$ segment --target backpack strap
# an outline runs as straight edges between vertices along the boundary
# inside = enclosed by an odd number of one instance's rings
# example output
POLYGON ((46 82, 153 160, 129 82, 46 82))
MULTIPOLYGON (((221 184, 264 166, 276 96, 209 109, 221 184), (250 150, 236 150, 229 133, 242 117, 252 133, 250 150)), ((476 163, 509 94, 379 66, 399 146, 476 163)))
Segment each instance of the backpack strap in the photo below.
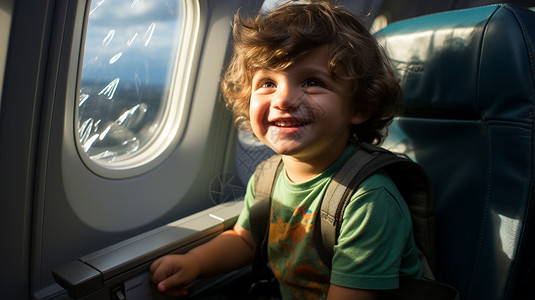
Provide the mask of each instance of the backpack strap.
POLYGON ((254 175, 254 184, 255 198, 254 203, 250 209, 250 215, 249 219, 251 231, 255 245, 255 254, 253 264, 254 274, 260 274, 257 276, 263 276, 265 272, 267 259, 267 242, 268 238, 271 207, 271 198, 275 181, 276 181, 282 169, 282 159, 280 155, 274 155, 259 164, 256 169, 254 175))
MULTIPOLYGON (((414 223, 413 229, 417 246, 427 260, 429 267, 425 275, 431 277, 434 270, 434 219, 431 184, 426 174, 420 166, 407 158, 399 156, 385 149, 367 144, 360 143, 328 185, 321 207, 321 211, 319 220, 322 240, 323 256, 332 258, 334 249, 343 221, 343 214, 353 194, 364 180, 379 169, 385 169, 390 175, 405 199, 418 199, 420 200, 407 202, 414 223)), ((329 263, 330 259, 324 260, 329 263)))
MULTIPOLYGON (((354 176, 359 176, 362 172, 355 173, 355 171, 361 170, 363 166, 369 163, 374 157, 373 154, 357 149, 350 154, 340 169, 333 178, 328 186, 322 201, 319 221, 320 225, 321 240, 322 244, 318 249, 321 249, 325 252, 320 251, 320 255, 324 256, 324 261, 330 265, 331 259, 334 254, 334 246, 338 237, 342 221, 339 210, 344 210, 350 198, 355 190, 351 188, 354 176)), ((365 178, 356 179, 357 183, 361 182, 365 178)))

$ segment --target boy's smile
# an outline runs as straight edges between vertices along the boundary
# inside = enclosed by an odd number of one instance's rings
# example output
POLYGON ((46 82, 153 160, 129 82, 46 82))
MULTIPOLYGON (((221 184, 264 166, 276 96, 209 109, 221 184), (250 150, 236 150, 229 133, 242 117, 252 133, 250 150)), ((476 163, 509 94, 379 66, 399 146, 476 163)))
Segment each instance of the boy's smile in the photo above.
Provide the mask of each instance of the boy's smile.
POLYGON ((305 130, 307 126, 313 123, 315 117, 314 112, 307 104, 306 100, 299 100, 304 102, 300 103, 298 107, 286 112, 275 112, 271 113, 272 118, 268 118, 269 133, 274 134, 282 135, 289 134, 294 134, 301 130, 305 130))
POLYGON ((269 122, 270 128, 272 130, 278 130, 279 135, 280 134, 291 134, 297 132, 298 130, 311 123, 311 121, 305 120, 301 120, 293 118, 285 118, 269 122))
POLYGON ((286 69, 279 71, 261 69, 256 72, 252 81, 252 91, 249 111, 252 130, 261 141, 278 153, 305 162, 335 161, 344 150, 349 140, 352 124, 359 124, 366 120, 362 113, 357 111, 357 107, 352 98, 350 82, 335 81, 328 69, 329 53, 327 45, 313 50, 299 58, 295 63, 286 69))

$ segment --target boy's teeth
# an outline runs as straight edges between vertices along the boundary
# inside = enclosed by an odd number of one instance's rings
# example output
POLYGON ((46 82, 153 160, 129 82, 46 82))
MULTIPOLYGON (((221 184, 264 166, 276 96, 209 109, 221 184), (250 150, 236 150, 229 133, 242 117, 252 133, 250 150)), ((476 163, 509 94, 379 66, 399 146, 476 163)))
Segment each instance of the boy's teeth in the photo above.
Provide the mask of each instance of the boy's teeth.
POLYGON ((301 123, 300 122, 292 121, 277 121, 273 123, 279 127, 292 127, 301 125, 301 123))
POLYGON ((282 127, 293 126, 297 124, 294 122, 279 121, 275 123, 277 124, 276 125, 280 127, 282 127))

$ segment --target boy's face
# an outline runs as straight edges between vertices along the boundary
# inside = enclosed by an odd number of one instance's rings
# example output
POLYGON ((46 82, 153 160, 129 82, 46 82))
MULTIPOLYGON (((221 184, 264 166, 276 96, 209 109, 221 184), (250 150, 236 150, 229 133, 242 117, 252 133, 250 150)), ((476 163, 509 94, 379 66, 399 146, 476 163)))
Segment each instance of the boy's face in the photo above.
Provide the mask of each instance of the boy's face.
POLYGON ((288 68, 281 71, 261 69, 256 72, 253 78, 250 105, 250 121, 253 132, 262 142, 278 153, 305 160, 316 159, 332 153, 339 155, 347 145, 351 130, 351 125, 363 122, 368 118, 357 110, 351 95, 351 83, 335 81, 331 75, 328 68, 329 55, 327 46, 322 46, 303 56, 288 68))

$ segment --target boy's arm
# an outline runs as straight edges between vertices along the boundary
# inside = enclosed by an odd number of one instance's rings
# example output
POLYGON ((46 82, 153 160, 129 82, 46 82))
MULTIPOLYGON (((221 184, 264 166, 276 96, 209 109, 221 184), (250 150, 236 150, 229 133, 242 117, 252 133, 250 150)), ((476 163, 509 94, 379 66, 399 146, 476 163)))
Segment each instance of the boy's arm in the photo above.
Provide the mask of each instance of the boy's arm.
POLYGON ((224 232, 208 242, 191 250, 187 253, 183 255, 171 255, 165 256, 155 261, 150 267, 153 282, 156 284, 159 291, 169 296, 182 296, 187 294, 186 287, 199 277, 205 277, 230 271, 245 265, 251 262, 254 254, 254 244, 251 232, 236 224, 233 229, 224 232))
POLYGON ((205 277, 214 275, 230 271, 246 265, 252 261, 254 254, 254 242, 251 232, 236 224, 232 230, 228 230, 205 244, 191 250, 187 253, 194 255, 200 262, 201 269, 200 276, 205 277))
POLYGON ((343 287, 337 285, 331 284, 328 291, 327 300, 340 299, 368 300, 373 300, 377 299, 378 295, 378 291, 359 289, 343 287))

